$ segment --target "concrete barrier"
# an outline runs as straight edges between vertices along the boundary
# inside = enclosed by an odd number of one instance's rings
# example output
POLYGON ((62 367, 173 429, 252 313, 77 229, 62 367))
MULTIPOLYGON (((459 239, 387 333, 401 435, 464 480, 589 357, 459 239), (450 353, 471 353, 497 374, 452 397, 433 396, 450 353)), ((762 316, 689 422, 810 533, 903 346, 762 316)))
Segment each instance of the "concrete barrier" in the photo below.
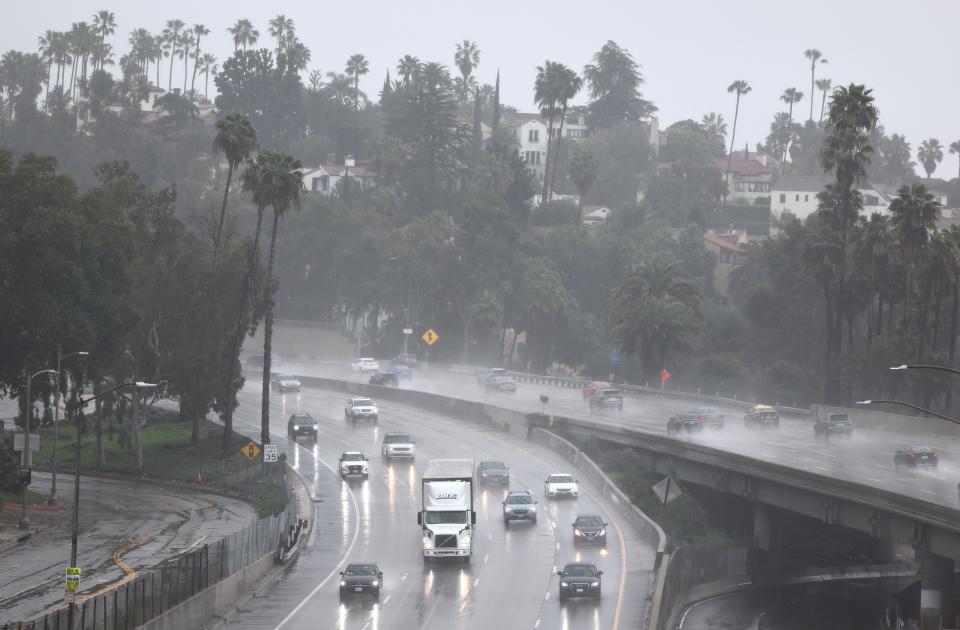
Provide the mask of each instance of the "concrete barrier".
POLYGON ((960 437, 960 425, 937 418, 892 413, 879 411, 874 408, 865 406, 849 408, 816 404, 811 406, 811 416, 815 418, 833 413, 847 414, 856 428, 895 432, 916 436, 919 441, 923 442, 923 436, 932 437, 943 436, 955 438, 960 437))
POLYGON ((675 550, 664 564, 665 569, 657 620, 651 619, 650 630, 673 630, 678 626, 680 614, 692 603, 742 586, 744 582, 750 583, 749 568, 750 550, 745 548, 702 545, 682 545, 675 550))

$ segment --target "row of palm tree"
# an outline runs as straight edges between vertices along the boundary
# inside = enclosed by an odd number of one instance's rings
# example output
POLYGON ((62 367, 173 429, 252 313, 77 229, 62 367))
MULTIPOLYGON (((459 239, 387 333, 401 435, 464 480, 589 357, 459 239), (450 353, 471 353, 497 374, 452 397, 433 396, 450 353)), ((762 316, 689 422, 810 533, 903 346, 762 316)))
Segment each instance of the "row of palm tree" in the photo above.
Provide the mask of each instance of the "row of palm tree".
POLYGON ((541 66, 537 66, 537 74, 534 85, 534 99, 541 112, 547 119, 547 142, 546 161, 544 170, 543 197, 545 202, 551 199, 563 134, 563 129, 570 100, 578 94, 583 86, 583 78, 566 65, 548 60, 541 66), (554 122, 559 117, 559 128, 557 133, 554 132, 554 122))
POLYGON ((215 251, 219 254, 222 250, 223 231, 233 174, 240 164, 247 163, 241 178, 242 189, 251 194, 257 209, 257 221, 253 236, 247 273, 239 292, 238 317, 226 368, 226 387, 228 403, 224 405, 223 414, 225 428, 222 443, 225 456, 230 444, 233 422, 234 398, 238 388, 236 359, 245 331, 244 313, 250 308, 259 253, 259 244, 266 208, 273 208, 273 218, 266 274, 264 281, 262 301, 264 316, 264 353, 261 419, 261 442, 270 444, 269 403, 274 308, 273 295, 275 290, 274 271, 277 237, 281 220, 289 210, 299 208, 304 192, 302 170, 302 164, 291 156, 276 150, 258 149, 257 133, 245 114, 231 113, 218 123, 214 144, 215 153, 224 155, 227 162, 228 172, 220 215, 213 237, 215 251))

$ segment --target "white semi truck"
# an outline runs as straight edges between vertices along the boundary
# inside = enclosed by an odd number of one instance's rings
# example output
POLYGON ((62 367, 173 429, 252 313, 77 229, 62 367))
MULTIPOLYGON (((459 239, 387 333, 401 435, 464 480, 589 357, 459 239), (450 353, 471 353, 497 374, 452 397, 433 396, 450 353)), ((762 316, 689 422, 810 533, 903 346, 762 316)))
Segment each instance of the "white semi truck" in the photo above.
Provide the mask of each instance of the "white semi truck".
POLYGON ((472 543, 477 514, 474 510, 474 462, 469 459, 431 459, 422 478, 421 510, 418 514, 418 523, 421 527, 423 556, 426 563, 431 559, 448 557, 459 558, 468 563, 472 552, 472 543))

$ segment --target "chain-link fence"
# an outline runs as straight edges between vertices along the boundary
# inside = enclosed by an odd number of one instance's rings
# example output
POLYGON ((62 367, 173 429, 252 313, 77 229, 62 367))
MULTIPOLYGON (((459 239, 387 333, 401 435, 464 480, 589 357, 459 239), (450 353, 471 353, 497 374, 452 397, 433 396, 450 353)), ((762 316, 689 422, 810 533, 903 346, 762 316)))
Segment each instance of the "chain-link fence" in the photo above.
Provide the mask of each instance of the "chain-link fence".
POLYGON ((282 536, 297 519, 296 503, 291 494, 286 509, 279 515, 259 519, 253 524, 218 541, 167 560, 155 567, 138 572, 135 578, 121 585, 77 597, 77 604, 72 608, 65 606, 40 618, 24 622, 4 623, 2 630, 132 630, 186 601, 193 596, 269 554, 277 552, 282 536))

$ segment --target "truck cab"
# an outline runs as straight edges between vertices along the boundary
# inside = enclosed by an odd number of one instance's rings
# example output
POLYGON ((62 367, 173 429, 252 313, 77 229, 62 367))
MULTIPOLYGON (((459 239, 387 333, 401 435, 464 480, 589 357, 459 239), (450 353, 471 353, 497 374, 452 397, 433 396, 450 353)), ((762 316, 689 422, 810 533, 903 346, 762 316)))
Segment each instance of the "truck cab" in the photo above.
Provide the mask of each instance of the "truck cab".
POLYGON ((469 459, 434 459, 429 462, 422 479, 421 509, 418 513, 418 524, 421 528, 421 542, 424 561, 428 562, 434 558, 457 558, 469 564, 472 553, 472 543, 476 521, 476 513, 474 509, 474 461, 469 459))

